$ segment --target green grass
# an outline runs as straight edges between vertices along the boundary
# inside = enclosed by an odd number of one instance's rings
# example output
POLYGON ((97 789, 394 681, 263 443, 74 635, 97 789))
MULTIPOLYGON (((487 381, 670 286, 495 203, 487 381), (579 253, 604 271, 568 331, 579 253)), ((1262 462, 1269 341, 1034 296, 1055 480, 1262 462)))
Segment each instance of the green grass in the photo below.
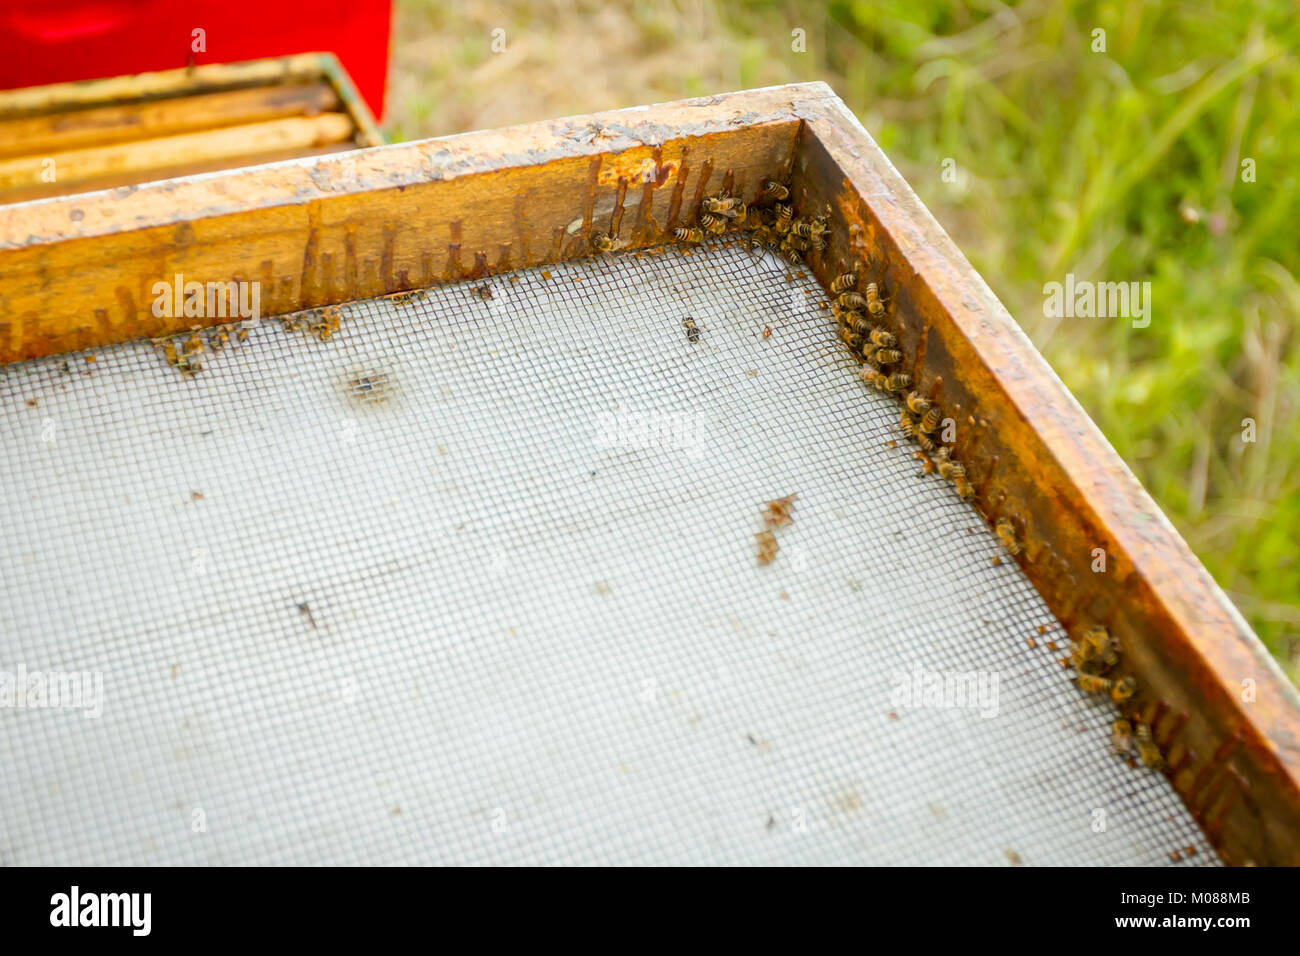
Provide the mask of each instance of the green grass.
POLYGON ((1295 681, 1300 675, 1300 240, 1300 68, 1297 18, 1290 2, 1221 4, 1176 2, 972 4, 958 8, 933 0, 645 4, 501 2, 449 10, 426 0, 398 2, 390 128, 399 137, 425 136, 795 80, 824 79, 846 100, 1107 435, 1295 681), (1134 330, 1124 319, 1046 319, 1042 286, 1067 274, 1102 281, 1151 281, 1151 327, 1134 330), (488 34, 496 26, 507 30, 508 53, 491 54, 488 34), (807 53, 791 51, 793 28, 806 31, 807 53), (940 178, 945 157, 958 166, 956 183, 940 178), (1246 417, 1257 423, 1257 442, 1241 441, 1246 417), (1241 160, 1254 160, 1256 182, 1242 181, 1241 160), (1106 30, 1106 53, 1091 50, 1096 28, 1106 30))

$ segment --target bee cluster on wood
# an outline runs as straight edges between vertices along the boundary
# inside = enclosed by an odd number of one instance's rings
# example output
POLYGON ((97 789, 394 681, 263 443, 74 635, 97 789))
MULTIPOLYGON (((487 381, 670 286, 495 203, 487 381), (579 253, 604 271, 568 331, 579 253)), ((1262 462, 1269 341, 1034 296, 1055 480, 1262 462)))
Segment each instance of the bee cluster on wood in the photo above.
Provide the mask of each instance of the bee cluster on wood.
MULTIPOLYGON (((1138 688, 1136 679, 1131 676, 1117 678, 1106 676, 1119 662, 1119 644, 1104 625, 1094 625, 1086 630, 1075 643, 1071 653, 1070 663, 1076 672, 1078 686, 1088 693, 1108 696, 1122 711, 1134 697, 1138 688)), ((1135 747, 1139 757, 1146 766, 1157 770, 1164 769, 1165 760, 1153 738, 1151 727, 1133 715, 1132 719, 1121 717, 1112 724, 1112 743, 1116 752, 1125 757, 1130 756, 1135 747)))

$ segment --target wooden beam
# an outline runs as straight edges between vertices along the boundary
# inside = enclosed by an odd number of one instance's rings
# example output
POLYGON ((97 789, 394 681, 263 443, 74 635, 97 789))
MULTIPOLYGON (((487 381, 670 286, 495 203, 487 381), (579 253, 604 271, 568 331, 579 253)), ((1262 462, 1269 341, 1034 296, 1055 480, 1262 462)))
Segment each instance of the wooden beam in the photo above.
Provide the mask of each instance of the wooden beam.
POLYGON ((352 152, 320 159, 0 207, 0 362, 183 330, 201 319, 152 315, 153 285, 179 274, 198 282, 259 281, 263 313, 275 314, 589 254, 591 233, 616 227, 621 248, 661 244, 674 226, 692 218, 700 194, 728 183, 752 198, 762 177, 784 172, 792 156, 800 123, 787 89, 781 88, 352 152))
POLYGON ((103 146, 202 130, 297 116, 311 116, 338 110, 341 101, 329 82, 319 81, 206 93, 165 99, 150 99, 7 119, 0 109, 0 158, 18 156, 43 157, 75 149, 103 146))

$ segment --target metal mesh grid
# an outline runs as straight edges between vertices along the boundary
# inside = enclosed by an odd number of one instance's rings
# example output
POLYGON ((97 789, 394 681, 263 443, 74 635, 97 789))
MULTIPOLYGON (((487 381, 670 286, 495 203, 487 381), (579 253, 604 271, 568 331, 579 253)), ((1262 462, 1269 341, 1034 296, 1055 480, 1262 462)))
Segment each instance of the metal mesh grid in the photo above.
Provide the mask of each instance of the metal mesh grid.
POLYGON ((646 863, 1125 863, 1214 862, 1213 852, 1163 777, 1127 765, 1107 748, 1111 707, 1078 694, 1049 646, 1060 626, 975 513, 896 440, 897 405, 860 382, 807 273, 722 246, 595 259, 428 290, 422 298, 352 303, 331 342, 263 324, 187 379, 144 343, 14 365, 0 372, 4 534, 0 546, 0 669, 102 671, 103 715, 93 720, 72 709, 0 708, 0 859, 9 863, 646 863), (891 694, 916 669, 999 678, 996 717, 964 706, 901 706, 891 694), (770 567, 754 561, 761 503, 794 492, 798 503, 770 567), (680 323, 689 315, 702 330, 693 344, 680 323))

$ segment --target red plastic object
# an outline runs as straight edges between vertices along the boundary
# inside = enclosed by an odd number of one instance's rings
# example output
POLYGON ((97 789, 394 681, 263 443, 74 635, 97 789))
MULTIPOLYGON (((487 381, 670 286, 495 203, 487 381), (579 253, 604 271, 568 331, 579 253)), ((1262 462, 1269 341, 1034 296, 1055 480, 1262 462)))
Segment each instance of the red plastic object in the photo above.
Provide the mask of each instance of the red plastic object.
POLYGON ((0 89, 5 89, 177 68, 195 64, 221 63, 318 51, 335 53, 377 118, 383 115, 391 15, 389 0, 71 0, 0 0, 0 89))

